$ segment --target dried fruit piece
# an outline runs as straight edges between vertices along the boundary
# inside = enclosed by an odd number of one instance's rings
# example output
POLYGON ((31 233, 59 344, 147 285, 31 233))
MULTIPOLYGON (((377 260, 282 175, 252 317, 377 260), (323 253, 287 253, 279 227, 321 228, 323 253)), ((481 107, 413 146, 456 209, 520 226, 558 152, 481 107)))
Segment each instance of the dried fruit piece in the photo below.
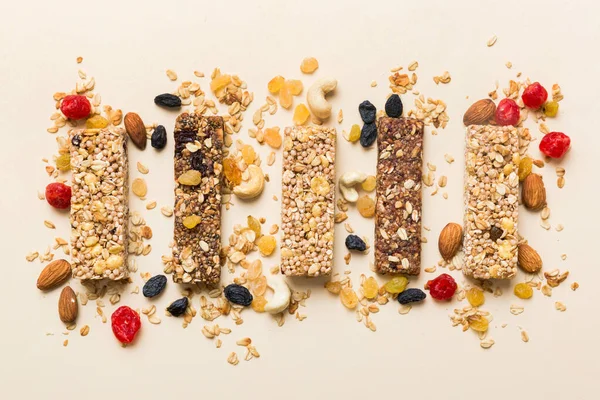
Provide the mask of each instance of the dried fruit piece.
POLYGON ((259 260, 255 260, 248 268, 246 272, 246 278, 251 281, 252 281, 258 278, 262 273, 262 262, 259 260))
POLYGON ((527 176, 532 172, 533 160, 529 157, 524 157, 520 160, 518 170, 519 181, 524 181, 527 176))
POLYGON ((247 223, 249 228, 256 233, 256 237, 258 238, 261 236, 261 232, 262 228, 260 223, 259 220, 254 217, 250 215, 247 218, 247 223))
POLYGON ((237 163, 231 158, 225 158, 223 161, 223 171, 225 178, 232 184, 230 185, 236 186, 240 184, 242 180, 241 171, 237 165, 237 163))
POLYGON ((551 102, 546 102, 543 107, 543 112, 545 116, 553 118, 557 115, 559 108, 559 103, 555 101, 549 101, 551 102))
POLYGON ((281 76, 277 76, 273 78, 268 82, 268 89, 270 93, 275 94, 279 93, 280 89, 284 86, 285 78, 281 76))
POLYGON ((533 295, 533 290, 531 286, 529 284, 525 283, 520 283, 514 286, 514 293, 518 298, 523 299, 528 299, 532 297, 533 295))
POLYGON ((151 136, 151 146, 154 148, 158 149, 162 149, 166 146, 167 140, 167 135, 165 127, 162 125, 158 125, 154 130, 151 136))
POLYGON ((172 315, 176 317, 178 317, 184 314, 187 308, 189 303, 189 299, 187 297, 183 297, 183 298, 177 300, 173 302, 167 307, 167 311, 172 315))
POLYGON ((363 217, 368 218, 372 217, 375 213, 375 209, 376 205, 374 200, 369 196, 365 194, 359 197, 356 204, 357 208, 359 212, 363 217))
POLYGON ((340 297, 342 304, 346 307, 350 309, 354 309, 357 306, 358 302, 358 298, 355 292, 352 288, 348 287, 344 287, 340 292, 340 297))
POLYGON ((368 192, 372 192, 376 187, 376 177, 373 175, 369 175, 361 184, 362 189, 368 192))
POLYGON ((66 209, 70 207, 71 197, 71 187, 59 182, 55 182, 47 185, 45 192, 45 197, 48 203, 53 207, 59 209, 66 209))
POLYGON ((520 111, 519 107, 513 99, 506 98, 501 100, 496 109, 496 113, 495 118, 497 124, 502 126, 509 125, 515 125, 518 123, 520 116, 520 111))
POLYGON ((301 81, 299 80, 287 80, 284 84, 288 86, 290 93, 294 96, 298 96, 303 90, 303 85, 301 81))
POLYGON ((300 68, 303 73, 307 74, 311 74, 318 69, 319 65, 317 59, 313 57, 307 57, 302 60, 300 68))
POLYGON ((366 249, 366 243, 360 237, 356 235, 351 234, 349 235, 348 235, 345 241, 345 244, 349 251, 350 250, 365 251, 366 249))
POLYGON ((522 95, 522 99, 524 104, 529 108, 536 109, 540 108, 546 101, 548 97, 548 94, 545 88, 538 82, 535 82, 526 87, 522 95))
POLYGON ((267 279, 264 275, 260 275, 257 279, 250 281, 248 285, 250 290, 254 296, 261 296, 265 294, 267 287, 267 279))
POLYGON ((258 239, 257 239, 256 243, 261 254, 265 256, 268 256, 272 254, 276 247, 276 240, 274 236, 270 235, 264 235, 266 236, 262 236, 258 239))
POLYGON ((378 294, 379 287, 377 282, 375 278, 373 277, 368 277, 364 282, 362 286, 363 288, 363 293, 364 295, 367 299, 371 299, 375 298, 378 294))
POLYGON ((264 132, 264 140, 267 144, 273 148, 277 149, 281 147, 282 142, 282 138, 281 136, 279 127, 274 127, 270 128, 266 128, 264 132))
POLYGON ((109 121, 105 118, 100 115, 94 115, 86 120, 86 128, 89 129, 101 129, 105 128, 109 125, 109 121))
POLYGON ((252 303, 253 297, 251 293, 250 293, 248 289, 240 285, 235 284, 231 284, 226 286, 224 290, 224 294, 227 299, 232 303, 244 306, 248 306, 252 303))
POLYGON ((376 108, 370 101, 366 100, 361 103, 360 104, 358 108, 359 112, 361 118, 365 124, 370 124, 374 122, 375 122, 376 116, 376 108))
POLYGON ((426 294, 421 290, 417 288, 409 288, 400 293, 397 298, 398 302, 403 305, 421 301, 426 298, 426 294))
POLYGON ((193 170, 189 170, 181 174, 177 180, 180 184, 188 186, 195 186, 201 183, 201 174, 199 171, 193 170))
POLYGON ((348 136, 348 140, 353 143, 359 140, 361 136, 361 129, 359 125, 355 124, 353 125, 352 126, 350 132, 348 136))
POLYGON ((473 287, 466 291, 466 297, 469 303, 474 307, 478 307, 484 304, 485 301, 484 292, 480 289, 476 287, 473 287))
POLYGON ((70 155, 67 153, 58 156, 56 160, 56 167, 61 171, 66 171, 70 170, 70 155))
POLYGON ((215 76, 215 77, 210 83, 210 87, 212 92, 217 93, 226 88, 232 81, 231 76, 227 74, 220 74, 222 75, 215 76))
POLYGON ((288 109, 292 106, 293 102, 293 97, 289 86, 285 84, 283 84, 279 92, 279 101, 282 108, 288 109))
POLYGON ((144 297, 150 298, 155 297, 162 293, 166 286, 167 280, 166 276, 162 275, 156 275, 148 280, 144 285, 142 290, 144 297))
POLYGON ((182 103, 181 98, 175 95, 169 93, 166 93, 159 95, 154 98, 154 103, 159 106, 169 108, 177 108, 181 107, 182 103))
POLYGON ((265 306, 267 303, 266 297, 262 296, 255 296, 252 301, 251 306, 254 311, 257 312, 261 313, 265 311, 265 306))
POLYGON ((571 141, 569 137, 565 134, 561 132, 550 132, 544 136, 540 142, 539 147, 540 151, 547 156, 553 158, 559 158, 563 157, 565 153, 569 150, 571 141))
POLYGON ((310 116, 310 112, 307 106, 302 103, 295 107, 293 118, 294 124, 299 126, 305 124, 310 116))
POLYGON ((340 293, 342 289, 342 286, 340 282, 338 281, 330 281, 325 283, 325 288, 331 293, 336 295, 340 293))
POLYGON ((256 153, 253 147, 249 145, 244 145, 241 150, 242 157, 244 161, 247 165, 253 164, 256 158, 256 153))
POLYGON ((147 193, 147 186, 145 180, 141 178, 137 178, 133 180, 132 185, 132 192, 137 196, 141 198, 145 197, 147 193))
POLYGON ((80 95, 68 95, 63 98, 60 107, 61 112, 69 119, 73 120, 77 120, 87 118, 91 111, 91 105, 89 101, 86 96, 80 95))
POLYGON ((122 306, 115 310, 111 316, 111 323, 113 332, 116 338, 122 343, 126 344, 130 343, 134 340, 137 333, 141 327, 141 321, 138 313, 129 307, 127 306, 122 306))
POLYGON ((489 323, 487 319, 483 316, 479 315, 474 315, 467 318, 469 325, 470 328, 477 332, 486 332, 488 329, 489 323))
POLYGON ((452 298, 457 289, 457 285, 453 277, 445 273, 432 280, 428 281, 426 286, 429 290, 432 297, 437 300, 448 300, 452 298))
POLYGON ((183 218, 182 223, 186 228, 191 229, 195 228, 201 221, 201 217, 197 215, 193 215, 187 216, 183 218))
POLYGON ((406 277, 402 276, 397 276, 395 277, 394 277, 383 286, 386 291, 391 294, 397 294, 403 292, 408 284, 408 280, 406 277))
POLYGON ((330 185, 327 181, 327 179, 323 176, 319 175, 312 178, 310 183, 311 189, 312 191, 318 195, 323 196, 327 195, 329 193, 330 189, 330 185))
POLYGON ((401 99, 398 94, 392 94, 387 100, 385 104, 385 111, 388 117, 397 118, 401 116, 403 111, 403 105, 401 99))
POLYGON ((375 123, 365 123, 362 128, 360 138, 360 144, 365 148, 369 147, 376 141, 377 137, 377 128, 375 123))

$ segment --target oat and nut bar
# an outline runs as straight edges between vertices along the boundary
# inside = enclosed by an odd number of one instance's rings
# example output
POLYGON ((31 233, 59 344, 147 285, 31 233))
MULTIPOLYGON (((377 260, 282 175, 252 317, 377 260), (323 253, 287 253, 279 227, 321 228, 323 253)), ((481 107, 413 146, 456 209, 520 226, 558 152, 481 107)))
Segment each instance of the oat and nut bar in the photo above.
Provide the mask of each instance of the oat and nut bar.
POLYGON ((206 117, 193 113, 183 113, 177 118, 174 135, 175 143, 174 165, 175 193, 174 215, 173 280, 179 283, 202 283, 214 285, 219 283, 221 270, 220 260, 221 240, 221 180, 223 168, 223 118, 215 116, 206 117))
POLYGON ((71 233, 71 251, 73 276, 82 280, 101 279, 120 280, 128 277, 127 258, 128 218, 128 176, 127 137, 124 129, 111 127, 104 129, 72 130, 69 134, 70 146, 70 159, 72 174, 72 194, 70 211, 71 233))
POLYGON ((281 269, 282 273, 289 276, 315 276, 330 275, 333 263, 334 200, 335 196, 335 157, 336 135, 335 128, 314 127, 285 128, 282 183, 282 228, 281 269))
POLYGON ((465 206, 465 232, 463 245, 465 254, 463 270, 465 275, 478 279, 508 279, 515 275, 517 268, 517 247, 518 193, 519 133, 518 128, 511 126, 472 125, 467 128, 465 161, 466 159, 464 196, 465 206))
POLYGON ((405 118, 393 118, 383 117, 378 120, 378 149, 375 222, 375 268, 379 274, 405 274, 416 275, 420 273, 421 257, 422 177, 422 160, 424 124, 420 120, 405 118))

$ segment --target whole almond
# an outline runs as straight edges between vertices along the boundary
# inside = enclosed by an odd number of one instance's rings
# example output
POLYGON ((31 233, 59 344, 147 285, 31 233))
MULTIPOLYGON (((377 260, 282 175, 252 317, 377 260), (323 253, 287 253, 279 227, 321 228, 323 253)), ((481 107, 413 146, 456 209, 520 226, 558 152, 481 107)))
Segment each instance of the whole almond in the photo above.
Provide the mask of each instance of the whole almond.
POLYGON ((138 114, 133 112, 130 112, 125 115, 124 120, 124 124, 127 132, 129 136, 133 142, 140 150, 144 150, 146 146, 147 140, 146 131, 145 126, 142 120, 138 114))
POLYGON ((525 206, 529 209, 534 210, 538 210, 542 208, 546 205, 546 193, 544 184, 541 176, 537 174, 531 173, 525 179, 522 183, 522 201, 525 206))
POLYGON ((438 244, 439 251, 442 256, 445 260, 449 260, 453 258, 459 249, 462 242, 463 236, 463 230, 462 226, 456 223, 448 223, 442 230, 439 237, 438 244))
POLYGON ((58 307, 59 316, 62 322, 66 323, 70 323, 74 321, 77 317, 78 313, 78 306, 77 299, 76 295, 70 286, 65 286, 62 291, 59 298, 58 307))
POLYGON ((494 102, 490 99, 483 99, 479 100, 469 107, 463 117, 463 122, 465 126, 474 125, 483 125, 487 124, 493 120, 495 115, 496 110, 496 106, 494 102))
POLYGON ((71 275, 71 266, 69 262, 63 259, 59 259, 51 262, 43 269, 38 278, 37 283, 38 290, 48 290, 58 286, 67 281, 71 275))
POLYGON ((531 273, 536 273, 541 270, 542 266, 542 260, 537 251, 527 244, 523 243, 518 246, 518 265, 525 271, 531 273))

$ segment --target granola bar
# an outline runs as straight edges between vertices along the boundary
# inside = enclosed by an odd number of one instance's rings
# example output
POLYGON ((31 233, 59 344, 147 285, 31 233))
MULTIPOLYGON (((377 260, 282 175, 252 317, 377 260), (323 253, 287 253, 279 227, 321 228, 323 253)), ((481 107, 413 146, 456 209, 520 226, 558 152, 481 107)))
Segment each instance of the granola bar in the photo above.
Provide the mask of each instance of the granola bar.
POLYGON ((223 153, 223 119, 217 116, 206 117, 193 113, 183 113, 177 118, 174 135, 175 141, 174 168, 175 181, 174 230, 173 263, 173 281, 180 283, 203 283, 211 285, 219 284, 221 269, 220 261, 221 239, 221 180, 223 153))
POLYGON ((415 119, 382 117, 378 121, 378 148, 375 227, 375 268, 379 274, 405 274, 416 275, 420 273, 421 255, 421 231, 422 201, 421 186, 422 176, 423 122, 415 119))
POLYGON ((71 233, 71 252, 73 276, 83 280, 106 278, 112 280, 127 279, 128 189, 127 137, 123 128, 111 128, 102 129, 74 130, 69 132, 72 179, 72 194, 70 211, 71 233))
POLYGON ((472 125, 467 128, 466 144, 465 193, 465 226, 464 247, 465 257, 463 269, 464 274, 479 279, 488 279, 492 278, 503 279, 511 278, 516 274, 517 264, 517 239, 518 196, 519 130, 512 126, 487 126, 472 125))
POLYGON ((313 276, 330 275, 333 264, 333 243, 335 180, 335 155, 336 133, 335 128, 315 127, 285 128, 282 183, 282 227, 281 270, 283 274, 290 276, 313 276))

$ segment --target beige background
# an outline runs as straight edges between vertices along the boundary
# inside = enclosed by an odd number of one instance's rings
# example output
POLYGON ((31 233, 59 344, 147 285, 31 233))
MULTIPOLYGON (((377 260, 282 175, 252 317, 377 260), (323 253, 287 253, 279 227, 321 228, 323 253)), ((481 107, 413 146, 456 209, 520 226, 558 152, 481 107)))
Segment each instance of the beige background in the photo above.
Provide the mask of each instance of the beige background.
MULTIPOLYGON (((455 2, 273 1, 258 2, 188 1, 166 2, 3 2, 0 6, 0 124, 3 136, 0 157, 3 188, 0 198, 2 267, 0 351, 0 398, 173 398, 187 394, 199 398, 349 398, 422 396, 441 399, 488 398, 594 399, 593 381, 599 374, 597 288, 600 275, 594 249, 597 245, 597 101, 598 6, 592 2, 541 1, 455 2), (564 232, 542 230, 538 216, 523 211, 519 229, 542 254, 546 269, 569 269, 572 276, 547 299, 538 292, 526 303, 511 296, 508 283, 502 298, 489 298, 485 306, 495 316, 488 336, 497 342, 491 350, 482 350, 474 333, 451 327, 448 315, 459 303, 427 302, 400 316, 397 304, 389 304, 373 317, 378 332, 370 332, 322 288, 323 281, 293 281, 296 287, 314 289, 302 323, 290 317, 281 329, 270 316, 244 312, 245 323, 237 328, 228 318, 215 321, 234 330, 219 350, 199 332, 205 322, 197 317, 185 331, 178 320, 164 317, 160 326, 151 326, 143 315, 144 328, 135 345, 122 349, 113 338, 109 324, 102 324, 91 304, 81 308, 78 328, 88 323, 92 330, 86 338, 73 331, 68 348, 62 346, 64 327, 56 317, 57 290, 43 295, 34 287, 41 263, 27 263, 23 257, 32 250, 44 250, 56 236, 68 237, 68 218, 37 199, 36 192, 49 183, 41 159, 56 153, 55 138, 46 132, 53 109, 52 93, 73 88, 79 67, 94 77, 105 104, 140 113, 147 122, 157 121, 172 131, 175 114, 158 109, 152 102, 154 95, 177 88, 163 73, 167 67, 179 72, 180 80, 191 79, 196 68, 209 74, 215 66, 244 78, 256 96, 241 133, 246 138, 253 111, 264 102, 267 80, 278 74, 303 80, 306 87, 317 77, 334 76, 340 85, 332 100, 335 110, 344 109, 345 118, 338 131, 360 121, 355 107, 367 97, 382 108, 387 92, 389 68, 419 60, 417 89, 426 95, 447 101, 451 123, 435 137, 427 130, 425 160, 438 165, 437 176, 448 174, 448 200, 424 190, 424 224, 430 227, 423 250, 424 267, 437 262, 436 236, 445 223, 462 219, 463 112, 474 99, 484 97, 498 79, 503 87, 518 70, 549 87, 558 81, 565 95, 558 118, 547 122, 551 129, 570 133, 574 146, 562 164, 567 170, 565 189, 556 189, 554 163, 543 169, 552 214, 551 225, 564 224, 564 232), (244 354, 234 341, 250 335, 262 357, 233 367, 225 362, 230 350, 244 354), (298 63, 307 55, 317 56, 321 66, 314 76, 301 76, 298 63), (451 84, 435 86, 431 76, 451 72, 451 84), (525 312, 517 317, 509 313, 510 304, 525 304, 525 312), (554 309, 554 302, 561 300, 569 309, 562 314, 554 309), (518 327, 528 330, 530 343, 522 343, 518 327), (495 34, 499 37, 495 47, 486 48, 486 41, 495 34), (56 222, 56 232, 42 225, 44 218, 56 222), (457 158, 452 166, 443 162, 445 152, 457 158), (582 285, 575 294, 568 287, 574 280, 582 285), (77 55, 85 58, 80 67, 74 62, 77 55), (511 60, 512 71, 503 65, 511 60)), ((140 160, 150 167, 148 197, 163 205, 172 203, 172 140, 165 152, 131 150, 131 166, 140 160)), ((280 154, 274 166, 265 168, 272 178, 259 202, 237 205, 224 216, 225 234, 250 213, 268 218, 267 224, 279 223, 279 205, 271 197, 279 192, 280 154)), ((156 210, 146 212, 141 201, 132 198, 132 210, 141 210, 155 233, 151 255, 138 259, 140 271, 161 272, 160 254, 166 254, 172 223, 156 210)), ((339 139, 338 174, 353 167, 374 173, 375 152, 339 139)), ((344 272, 344 227, 337 226, 336 272, 344 272)), ((356 284, 362 272, 368 273, 369 256, 353 256, 351 277, 356 284)), ((373 224, 351 211, 350 222, 360 234, 372 236, 373 224)), ((160 310, 179 295, 176 285, 169 282, 168 290, 156 303, 160 310)), ((290 124, 290 111, 267 117, 267 126, 290 124)), ((121 303, 141 308, 150 304, 140 294, 123 297, 121 303)), ((431 275, 425 273, 411 285, 421 287, 431 275)), ((403 96, 406 109, 412 108, 412 96, 403 96)), ((268 267, 277 263, 277 254, 264 263, 268 267)), ((261 146, 260 153, 265 160, 270 150, 261 146)), ((539 156, 534 143, 530 153, 539 156)), ((199 83, 208 91, 206 78, 199 83)))

